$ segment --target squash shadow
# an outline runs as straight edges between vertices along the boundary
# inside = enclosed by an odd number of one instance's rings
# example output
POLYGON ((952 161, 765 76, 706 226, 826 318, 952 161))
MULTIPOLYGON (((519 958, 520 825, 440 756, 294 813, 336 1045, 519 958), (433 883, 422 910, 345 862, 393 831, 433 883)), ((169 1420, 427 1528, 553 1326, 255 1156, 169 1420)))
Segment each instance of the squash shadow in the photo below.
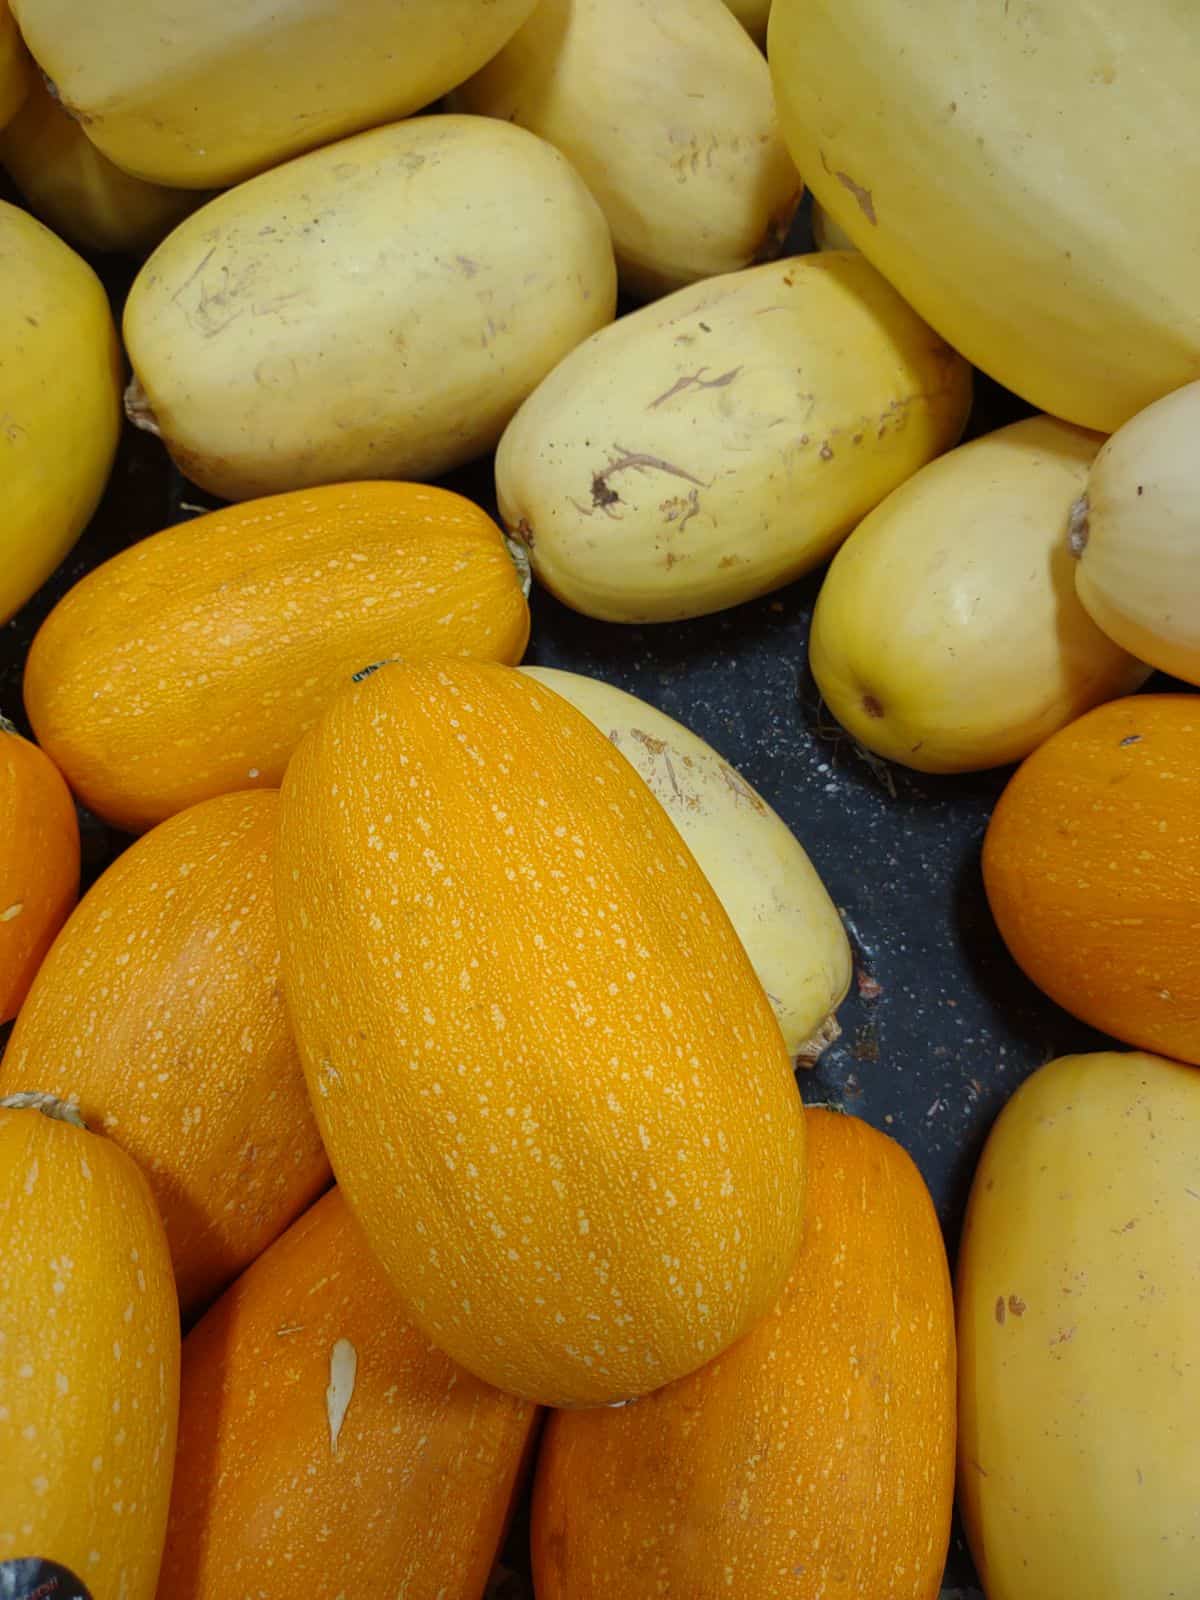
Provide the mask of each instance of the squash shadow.
POLYGON ((994 1120, 1020 1083, 1041 1066, 1062 1055, 1129 1048, 1073 1017, 1042 993, 1021 970, 1008 951, 989 909, 982 882, 979 850, 961 861, 954 890, 954 913, 956 937, 974 987, 991 1014, 991 1034, 1009 1043, 1009 1060, 1019 1068, 1002 1079, 992 1078, 984 1085, 970 1137, 958 1148, 950 1177, 950 1210, 960 1219, 984 1143, 994 1120))

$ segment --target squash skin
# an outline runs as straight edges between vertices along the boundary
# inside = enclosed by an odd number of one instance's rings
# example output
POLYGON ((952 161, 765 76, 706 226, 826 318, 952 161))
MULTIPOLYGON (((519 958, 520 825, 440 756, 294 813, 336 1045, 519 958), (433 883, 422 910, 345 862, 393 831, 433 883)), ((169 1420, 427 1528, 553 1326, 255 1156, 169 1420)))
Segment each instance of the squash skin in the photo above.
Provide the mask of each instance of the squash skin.
POLYGON ((153 247, 172 227, 201 202, 202 194, 149 184, 114 166, 91 142, 78 122, 55 100, 37 74, 31 73, 32 82, 19 110, 0 131, 0 161, 35 214, 76 249, 141 254, 153 247))
POLYGON ((616 271, 607 222, 590 192, 559 152, 521 128, 480 117, 436 115, 375 129, 293 160, 219 196, 181 223, 145 263, 126 299, 122 330, 137 380, 126 403, 130 419, 157 432, 189 479, 231 501, 359 478, 434 478, 492 449, 518 405, 567 352, 615 315, 616 271))
POLYGON ((1200 417, 1200 382, 1193 382, 1157 401, 1128 422, 1106 442, 1093 465, 1085 492, 1072 512, 1070 547, 1076 558, 1075 581, 1078 597, 1099 627, 1124 648, 1163 671, 1192 684, 1200 684, 1200 629, 1196 613, 1200 592, 1195 556, 1200 500, 1200 464, 1192 447, 1200 417))
POLYGON ((600 680, 571 672, 534 666, 521 670, 572 703, 626 756, 656 796, 724 905, 775 1011, 789 1052, 811 1066, 824 1046, 839 1035, 834 1016, 849 988, 853 965, 849 943, 838 912, 799 840, 738 771, 689 729, 643 701, 600 680))
POLYGON ((778 254, 804 188, 781 139, 766 62, 721 0, 541 0, 529 22, 452 97, 457 109, 517 123, 551 142, 570 160, 599 202, 611 228, 622 288, 629 294, 648 299, 695 281, 740 269, 778 254))
POLYGON ((953 1299, 939 1224, 920 1174, 900 1146, 855 1118, 815 1108, 809 1111, 809 1188, 804 1241, 783 1294, 766 1320, 704 1370, 616 1412, 559 1413, 549 1421, 534 1488, 533 1559, 538 1600, 597 1600, 618 1593, 626 1600, 715 1600, 731 1593, 753 1600, 937 1600, 949 1541, 955 1470, 955 1357, 953 1299))
POLYGON ((1195 240, 1177 200, 1200 182, 1200 128, 1194 87, 1200 72, 1200 44, 1190 7, 1158 0, 1140 10, 1135 32, 1123 0, 1093 0, 1085 6, 1054 6, 1030 0, 980 6, 946 0, 776 0, 769 23, 768 48, 781 124, 793 158, 822 207, 922 316, 965 356, 1039 410, 1108 434, 1152 400, 1198 376, 1200 320, 1194 281, 1195 240))
POLYGON ((416 113, 476 70, 531 13, 535 0, 356 0, 249 0, 235 11, 188 0, 149 12, 142 0, 109 0, 102 13, 80 0, 16 0, 13 8, 35 55, 94 142, 116 165, 149 182, 195 189, 230 186, 286 159, 368 127, 416 113))
POLYGON ((1195 1129, 1200 1118, 1200 1077, 1189 1067, 1147 1054, 1106 1052, 1057 1059, 1023 1082, 996 1121, 974 1178, 960 1249, 957 1288, 960 1352, 960 1504, 968 1537, 988 1600, 1160 1600, 1191 1591, 1197 1569, 1196 1505, 1200 1500, 1200 1456, 1194 1424, 1200 1399, 1195 1353, 1195 1273, 1200 1240, 1195 1129))
POLYGON ((645 783, 582 714, 523 674, 493 664, 447 661, 386 666, 340 698, 297 751, 284 780, 276 881, 287 1000, 319 1124, 340 1184, 416 1325, 463 1366, 501 1389, 556 1405, 601 1404, 648 1391, 703 1364, 767 1311, 793 1262, 803 1220, 804 1114, 777 1021, 721 905, 645 783))
POLYGON ((0 475, 6 488, 0 514, 0 624, 11 618, 64 558, 93 514, 108 480, 121 427, 122 358, 107 297, 94 271, 48 229, 20 209, 0 201, 0 346, 6 354, 0 369, 0 410, 10 421, 0 433, 0 475))
POLYGON ((35 1555, 60 1562, 83 1580, 96 1599, 153 1600, 169 1503, 178 1409, 180 1336, 177 1305, 166 1243, 150 1189, 134 1162, 111 1141, 34 1109, 0 1109, 0 1562, 35 1555))
POLYGON ((1076 573, 1063 531, 1101 443, 1100 437, 1047 417, 1031 417, 972 440, 934 461, 903 484, 861 522, 833 559, 815 606, 809 644, 811 670, 825 705, 858 743, 890 760, 924 772, 974 771, 1021 760, 1053 733, 1101 702, 1139 689, 1151 670, 1116 646, 1090 618, 1075 593, 1076 573))
POLYGON ((223 508, 140 541, 88 575, 59 602, 39 630, 27 659, 23 691, 30 720, 89 808, 116 826, 136 832, 215 794, 253 787, 277 788, 294 746, 352 674, 386 657, 417 654, 477 655, 515 664, 529 639, 529 614, 518 574, 496 523, 467 500, 444 489, 371 481, 325 487, 223 508))
POLYGON ((44 752, 18 734, 0 717, 0 1024, 14 1018, 46 953, 77 899, 80 868, 80 838, 74 802, 60 773, 44 752))
POLYGON ((190 1317, 266 1247, 329 1182, 329 1167, 313 1120, 282 1003, 271 865, 278 809, 275 791, 222 796, 169 821, 119 857, 81 902, 41 967, 0 1064, 0 1094, 43 1088, 79 1106, 86 1120, 128 1151, 144 1169, 163 1216, 184 1313, 190 1317))
POLYGON ((509 532, 526 544, 537 580, 572 608, 602 620, 637 623, 672 621, 719 611, 783 586, 826 560, 863 516, 926 463, 957 442, 970 409, 972 378, 968 365, 922 322, 860 254, 839 253, 782 260, 690 285, 605 327, 572 352, 539 384, 504 431, 494 465, 499 510, 509 532))
POLYGON ((1029 978, 1066 1011, 1129 1045, 1200 1065, 1200 979, 1193 930, 1200 889, 1200 840, 1195 821, 1200 802, 1200 705, 1192 694, 1156 694, 1128 697, 1100 706, 1048 739, 1018 770, 999 799, 985 836, 982 859, 984 882, 993 915, 1009 951, 1029 978))
POLYGON ((441 1588, 462 1600, 481 1600, 537 1423, 537 1409, 485 1387, 432 1348, 407 1322, 338 1189, 324 1195, 216 1303, 184 1341, 179 1440, 173 1499, 159 1590, 162 1600, 291 1600, 299 1591, 312 1600, 362 1594, 432 1596, 441 1588), (326 1398, 333 1346, 342 1339, 353 1345, 358 1363, 351 1397, 333 1450, 326 1398))

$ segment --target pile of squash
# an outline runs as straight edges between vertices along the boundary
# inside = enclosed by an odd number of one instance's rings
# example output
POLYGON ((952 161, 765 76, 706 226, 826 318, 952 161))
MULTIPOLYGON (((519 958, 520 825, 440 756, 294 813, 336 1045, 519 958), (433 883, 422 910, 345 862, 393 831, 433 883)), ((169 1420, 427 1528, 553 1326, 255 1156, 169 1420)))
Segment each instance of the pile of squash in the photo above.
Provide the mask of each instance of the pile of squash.
POLYGON ((219 506, 123 548, 69 587, 38 628, 0 747, 0 1249, 0 1597, 482 1600, 523 1495, 536 1600, 937 1600, 956 1500, 987 1600, 1164 1600, 1200 1585, 1193 1331, 1200 1224, 1200 681, 1200 305, 1191 287, 1200 38, 1176 5, 1151 0, 1131 33, 1125 8, 891 0, 284 0, 270 7, 14 0, 0 8, 0 159, 21 204, 0 201, 0 623, 13 618, 64 561, 106 492, 125 415, 219 506), (672 624, 766 595, 825 563, 809 657, 824 703, 867 755, 937 775, 1016 764, 983 840, 982 878, 1002 939, 1030 979, 1115 1046, 1037 1066, 1000 1114, 974 1176, 953 1282, 926 1181, 899 1143, 838 1108, 804 1105, 795 1073, 833 1040, 854 967, 842 920, 801 844, 754 786, 687 727, 598 678, 528 665, 531 582, 606 624, 672 624), (963 444, 976 366, 1037 412, 963 444), (78 805, 132 840, 81 899, 78 805), (496 515, 434 479, 493 456, 496 515), (117 322, 89 254, 140 260, 117 322), (819 250, 782 254, 806 184, 819 250), (1184 684, 1138 694, 1155 668, 1184 684))

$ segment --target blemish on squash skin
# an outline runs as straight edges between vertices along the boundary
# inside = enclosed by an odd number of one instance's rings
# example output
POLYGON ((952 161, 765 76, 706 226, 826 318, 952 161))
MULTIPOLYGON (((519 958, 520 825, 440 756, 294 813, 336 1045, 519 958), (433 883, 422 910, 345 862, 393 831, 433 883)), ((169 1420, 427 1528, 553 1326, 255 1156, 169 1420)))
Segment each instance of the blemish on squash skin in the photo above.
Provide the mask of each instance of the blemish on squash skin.
POLYGON ((1010 1295, 1008 1298, 1008 1309, 1014 1316, 1019 1317, 1023 1316, 1027 1308, 1026 1303, 1018 1295, 1010 1295))
POLYGON ((884 708, 876 696, 868 693, 863 695, 861 702, 864 712, 873 719, 881 719, 884 715, 884 708))
POLYGON ((345 1339, 338 1339, 333 1346, 330 1355, 330 1381, 325 1394, 327 1417, 329 1427, 331 1454, 337 1454, 338 1441, 345 1417, 353 1396, 357 1372, 357 1352, 353 1344, 345 1339))
POLYGON ((593 507, 599 509, 606 509, 615 503, 619 503, 619 495, 606 484, 604 473, 597 473, 593 475, 591 486, 591 495, 593 507))
POLYGON ((689 388, 710 389, 727 387, 735 381, 742 371, 743 367, 739 366, 709 380, 703 376, 709 369, 705 367, 698 368, 697 373, 681 377, 667 390, 654 399, 646 409, 652 411, 689 388))
POLYGON ((1006 1320, 1006 1313, 1005 1302, 1003 1296, 998 1296, 995 1305, 995 1319, 998 1325, 1003 1326, 1006 1320))
POLYGON ((864 215, 873 226, 877 226, 877 216, 871 190, 860 184, 849 174, 842 170, 833 171, 823 151, 818 151, 824 170, 836 179, 855 199, 864 215))
MULTIPOLYGON (((678 496, 670 498, 661 503, 659 509, 668 525, 678 524, 676 531, 683 532, 688 522, 699 513, 700 507, 697 489, 692 489, 687 496, 678 496)), ((667 564, 670 565, 674 562, 669 558, 667 564)))
POLYGON ((860 185, 848 174, 839 170, 835 175, 840 183, 853 195, 864 215, 873 226, 877 224, 877 218, 871 191, 860 185))
POLYGON ((688 471, 660 457, 642 452, 631 451, 615 443, 612 448, 615 453, 604 468, 593 474, 591 482, 591 500, 594 508, 607 510, 621 499, 609 482, 611 477, 630 470, 639 472, 658 471, 687 481, 701 487, 710 487, 688 471))

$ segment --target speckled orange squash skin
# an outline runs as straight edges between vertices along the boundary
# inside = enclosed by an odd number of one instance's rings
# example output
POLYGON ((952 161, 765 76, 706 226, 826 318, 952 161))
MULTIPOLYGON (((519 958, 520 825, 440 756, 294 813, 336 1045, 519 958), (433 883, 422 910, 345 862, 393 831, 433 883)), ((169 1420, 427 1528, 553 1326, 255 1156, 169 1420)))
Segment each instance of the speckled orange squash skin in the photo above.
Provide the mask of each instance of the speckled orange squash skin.
POLYGON ((519 575, 497 525, 470 501, 439 487, 364 481, 283 494, 220 509, 136 543, 82 579, 49 614, 30 648, 24 679, 25 704, 36 734, 87 806, 116 826, 136 832, 212 795, 253 787, 277 787, 295 744, 354 673, 387 657, 440 654, 519 662, 528 639, 530 618, 519 575))
POLYGON ((89 1124, 108 1133, 142 1165, 163 1214, 185 1316, 199 1310, 297 1217, 329 1180, 330 1171, 310 1109, 282 998, 272 874, 278 793, 260 790, 208 800, 153 830, 117 859, 79 904, 39 972, 0 1065, 0 1094, 42 1089, 79 1105, 89 1124))
POLYGON ((804 1113, 779 1027, 727 915, 658 802, 628 762, 577 709, 509 667, 448 660, 385 667, 340 698, 292 759, 283 787, 276 883, 287 998, 319 1123, 339 1182, 417 1326, 465 1367, 500 1388, 555 1405, 601 1404, 651 1390, 703 1364, 750 1327, 778 1295, 800 1243, 804 1176, 804 1113))
POLYGON ((80 845, 75 806, 67 786, 49 758, 0 718, 0 1024, 14 1017, 51 942, 74 905, 79 885, 80 845))
POLYGON ((1132 1046, 1192 1063, 1200 1061, 1200 701, 1194 694, 1132 696, 1103 705, 1054 735, 1024 762, 1001 796, 984 841, 983 874, 991 908, 1008 949, 1032 981, 1070 1013, 1132 1046))
POLYGON ((535 1408, 480 1384, 429 1345, 408 1323, 338 1190, 325 1194, 209 1311, 184 1342, 181 1413, 174 1493, 159 1592, 161 1600, 322 1600, 366 1596, 480 1600, 498 1549, 538 1415, 535 1408), (341 1340, 353 1345, 356 1374, 334 1446, 327 1395, 333 1347, 341 1340))
POLYGON ((724 1600, 937 1600, 949 1540, 955 1455, 955 1347, 950 1280, 937 1217, 916 1166, 896 1143, 854 1118, 816 1109, 809 1113, 809 1188, 804 1242, 785 1291, 769 1316, 735 1347, 697 1374, 621 1410, 558 1414, 549 1422, 535 1484, 533 1559, 538 1600, 724 1600))
POLYGON ((0 1109, 0 1562, 33 1555, 56 1560, 82 1579, 96 1600, 150 1600, 155 1593, 167 1517, 178 1410, 180 1344, 179 1317, 166 1242, 149 1188, 134 1162, 111 1141, 34 1109, 0 1109))

